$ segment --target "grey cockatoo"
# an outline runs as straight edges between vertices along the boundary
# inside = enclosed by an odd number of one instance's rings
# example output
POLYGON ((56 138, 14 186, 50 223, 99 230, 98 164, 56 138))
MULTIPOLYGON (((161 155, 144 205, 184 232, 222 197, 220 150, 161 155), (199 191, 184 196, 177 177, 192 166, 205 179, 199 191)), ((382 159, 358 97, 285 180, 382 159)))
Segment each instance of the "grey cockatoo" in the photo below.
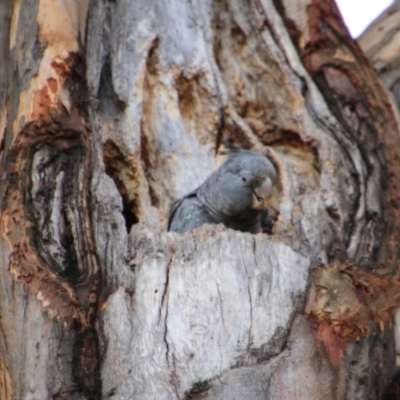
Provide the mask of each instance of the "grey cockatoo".
POLYGON ((222 223, 228 227, 241 231, 254 233, 261 232, 261 217, 266 207, 265 201, 270 195, 276 180, 276 171, 272 163, 264 156, 256 152, 234 148, 229 150, 229 158, 199 187, 181 198, 172 206, 169 217, 168 230, 175 231, 182 234, 205 223, 215 224, 222 223))

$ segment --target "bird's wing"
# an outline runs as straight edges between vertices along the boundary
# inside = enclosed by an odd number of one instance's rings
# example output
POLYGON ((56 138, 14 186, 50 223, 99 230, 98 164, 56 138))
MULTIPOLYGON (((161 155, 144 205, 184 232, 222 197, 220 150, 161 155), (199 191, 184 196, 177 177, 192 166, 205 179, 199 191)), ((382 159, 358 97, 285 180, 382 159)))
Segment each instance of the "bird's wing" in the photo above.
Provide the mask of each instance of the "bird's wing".
POLYGON ((196 189, 190 192, 176 201, 172 206, 169 214, 168 223, 168 229, 166 230, 170 231, 171 225, 177 210, 185 199, 198 196, 197 195, 197 189, 198 191, 197 187, 196 189))
POLYGON ((177 201, 173 206, 170 215, 168 225, 168 230, 175 231, 181 234, 196 228, 206 223, 213 224, 221 222, 210 214, 207 208, 197 196, 198 192, 196 189, 195 191, 191 192, 177 201))

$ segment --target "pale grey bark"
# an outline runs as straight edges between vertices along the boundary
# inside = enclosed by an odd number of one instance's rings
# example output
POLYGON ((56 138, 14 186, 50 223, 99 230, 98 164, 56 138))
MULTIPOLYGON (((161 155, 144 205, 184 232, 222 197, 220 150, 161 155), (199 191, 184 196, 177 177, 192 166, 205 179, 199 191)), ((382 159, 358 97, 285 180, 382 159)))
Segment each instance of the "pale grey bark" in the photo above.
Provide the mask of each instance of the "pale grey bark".
POLYGON ((136 256, 131 262, 135 264, 136 282, 133 293, 129 294, 128 289, 121 287, 107 299, 107 305, 100 316, 102 323, 107 348, 102 367, 104 393, 114 392, 122 398, 182 398, 196 383, 215 379, 232 368, 255 364, 280 353, 285 344, 290 325, 295 312, 302 309, 309 268, 309 261, 291 250, 288 246, 259 235, 255 236, 234 232, 227 232, 223 229, 202 228, 198 234, 188 235, 183 239, 174 234, 159 238, 154 233, 145 231, 138 226, 132 231, 137 243, 137 235, 141 237, 136 256))
MULTIPOLYGON (((125 193, 124 204, 110 203, 110 197, 118 196, 109 177, 97 175, 92 190, 96 206, 104 202, 105 212, 93 214, 97 245, 105 279, 104 302, 99 315, 100 353, 104 356, 101 369, 103 396, 121 399, 160 399, 195 398, 196 394, 212 399, 274 398, 320 399, 335 398, 375 398, 382 386, 357 384, 353 393, 344 377, 351 372, 343 360, 341 387, 322 349, 318 350, 305 320, 292 325, 293 317, 303 310, 312 265, 325 264, 338 252, 368 264, 379 242, 381 210, 380 192, 381 162, 377 154, 368 154, 368 162, 373 165, 372 173, 367 171, 365 156, 352 138, 330 112, 328 106, 304 68, 272 2, 138 2, 122 1, 93 7, 89 21, 88 80, 92 94, 100 103, 93 119, 101 140, 106 169, 121 193, 125 193), (173 200, 193 189, 206 178, 215 167, 214 154, 218 141, 229 138, 271 155, 279 169, 279 183, 273 204, 279 216, 273 236, 244 234, 220 228, 203 227, 182 237, 165 231, 167 212, 173 200), (129 232, 123 232, 121 214, 129 201, 139 222, 129 232)), ((371 375, 371 370, 364 365, 371 360, 365 355, 351 365, 359 382, 371 375)))

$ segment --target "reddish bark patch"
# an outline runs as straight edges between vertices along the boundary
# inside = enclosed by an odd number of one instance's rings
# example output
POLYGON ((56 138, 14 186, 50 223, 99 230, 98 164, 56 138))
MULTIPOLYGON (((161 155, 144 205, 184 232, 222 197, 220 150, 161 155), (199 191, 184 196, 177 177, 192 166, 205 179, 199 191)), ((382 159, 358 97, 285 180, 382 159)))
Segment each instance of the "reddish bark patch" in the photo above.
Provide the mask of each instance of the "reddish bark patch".
POLYGON ((80 85, 79 77, 82 72, 78 57, 71 57, 69 61, 52 62, 54 66, 63 77, 59 82, 54 78, 48 78, 46 86, 34 93, 31 106, 33 110, 28 121, 17 134, 9 149, 4 149, 7 153, 5 170, 9 173, 4 181, 7 185, 1 212, 1 232, 8 244, 12 253, 9 270, 15 282, 21 282, 40 303, 44 311, 69 327, 75 320, 84 326, 91 325, 96 305, 99 282, 99 272, 92 233, 89 211, 89 186, 91 157, 83 106, 85 95, 85 87, 80 85), (66 110, 57 95, 60 82, 64 82, 64 89, 68 94, 72 109, 66 110), (74 72, 74 79, 65 75, 74 72))
POLYGON ((46 86, 40 90, 35 92, 32 103, 32 110, 31 117, 33 120, 42 119, 46 118, 52 103, 50 97, 48 93, 48 87, 46 86))
POLYGON ((345 344, 341 340, 329 323, 325 321, 318 322, 316 318, 312 315, 309 316, 311 322, 312 330, 315 339, 318 343, 322 343, 327 355, 330 362, 338 373, 340 365, 340 360, 344 352, 345 348, 345 344))
POLYGON ((47 82, 48 82, 48 85, 50 89, 54 94, 56 93, 58 88, 58 84, 56 80, 53 78, 49 78, 47 82))
POLYGON ((70 75, 71 71, 71 69, 69 65, 69 60, 66 61, 62 59, 56 59, 51 62, 51 66, 55 69, 57 73, 60 77, 65 79, 66 78, 70 75))
POLYGON ((329 267, 318 267, 314 272, 306 308, 306 312, 312 327, 315 340, 323 345, 330 362, 338 373, 340 368, 340 360, 345 351, 346 346, 348 342, 359 339, 364 336, 374 327, 378 324, 381 330, 385 330, 385 325, 391 323, 395 309, 400 305, 400 282, 385 276, 379 276, 351 263, 341 263, 336 261, 329 267))
MULTIPOLYGON (((357 339, 366 334, 372 325, 378 323, 382 329, 387 322, 391 321, 394 311, 400 304, 400 282, 385 276, 379 276, 353 264, 336 262, 330 267, 318 268, 314 273, 312 286, 310 290, 306 309, 306 313, 313 322, 316 331, 326 331, 328 325, 333 333, 340 339, 341 343, 357 339)), ((328 340, 319 332, 319 336, 324 343, 333 341, 327 335, 328 340)), ((328 347, 332 347, 330 343, 328 347)))
POLYGON ((349 36, 348 32, 344 24, 337 6, 334 1, 318 0, 314 0, 306 8, 308 17, 311 40, 310 45, 316 44, 321 41, 324 41, 331 37, 335 33, 344 36, 349 36))
POLYGON ((32 244, 28 234, 30 225, 25 216, 23 211, 23 207, 17 194, 14 190, 13 201, 8 209, 4 210, 2 214, 3 235, 8 242, 12 251, 12 256, 9 268, 10 273, 13 277, 14 281, 24 283, 28 290, 35 296, 42 306, 43 310, 52 318, 56 318, 61 322, 68 326, 75 320, 85 324, 85 314, 81 306, 79 305, 73 290, 67 283, 61 280, 41 263, 37 256, 36 250, 32 244))

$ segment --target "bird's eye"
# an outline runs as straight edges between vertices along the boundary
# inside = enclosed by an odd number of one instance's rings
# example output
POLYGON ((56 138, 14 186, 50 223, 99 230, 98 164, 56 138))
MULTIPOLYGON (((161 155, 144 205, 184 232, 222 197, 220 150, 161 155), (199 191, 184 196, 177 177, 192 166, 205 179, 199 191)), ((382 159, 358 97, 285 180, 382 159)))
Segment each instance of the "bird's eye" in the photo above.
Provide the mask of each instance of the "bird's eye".
POLYGON ((242 181, 245 182, 247 181, 246 177, 242 177, 242 181))

